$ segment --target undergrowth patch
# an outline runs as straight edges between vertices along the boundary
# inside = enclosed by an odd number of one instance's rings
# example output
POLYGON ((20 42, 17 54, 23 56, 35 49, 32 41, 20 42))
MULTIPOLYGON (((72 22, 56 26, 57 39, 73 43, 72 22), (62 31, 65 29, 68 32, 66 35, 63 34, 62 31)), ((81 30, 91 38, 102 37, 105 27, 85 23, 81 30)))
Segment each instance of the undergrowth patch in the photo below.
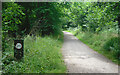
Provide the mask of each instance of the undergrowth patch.
MULTIPOLYGON (((13 57, 14 52, 12 46, 7 49, 9 50, 5 52, 7 53, 3 53, 8 55, 4 55, 3 60, 4 64, 3 62, 3 72, 8 73, 64 73, 66 72, 66 68, 62 59, 62 55, 60 50, 62 46, 62 39, 57 39, 46 36, 47 37, 35 37, 27 36, 26 38, 25 36, 24 43, 24 58, 20 61, 15 61, 14 57, 13 57)), ((12 42, 8 44, 12 44, 11 43, 13 44, 14 43, 12 42)))

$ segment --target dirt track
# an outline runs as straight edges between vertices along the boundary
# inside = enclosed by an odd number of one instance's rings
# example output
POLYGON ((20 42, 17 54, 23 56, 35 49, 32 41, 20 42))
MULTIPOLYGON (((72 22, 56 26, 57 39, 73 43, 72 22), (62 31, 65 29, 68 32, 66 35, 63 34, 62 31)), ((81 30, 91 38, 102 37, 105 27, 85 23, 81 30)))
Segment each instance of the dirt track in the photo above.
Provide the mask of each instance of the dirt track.
POLYGON ((118 73, 118 65, 115 64, 111 61, 102 55, 98 53, 95 51, 94 51, 86 45, 80 41, 74 36, 71 33, 67 32, 64 31, 64 42, 62 50, 62 52, 64 59, 65 64, 67 65, 68 73, 118 73))

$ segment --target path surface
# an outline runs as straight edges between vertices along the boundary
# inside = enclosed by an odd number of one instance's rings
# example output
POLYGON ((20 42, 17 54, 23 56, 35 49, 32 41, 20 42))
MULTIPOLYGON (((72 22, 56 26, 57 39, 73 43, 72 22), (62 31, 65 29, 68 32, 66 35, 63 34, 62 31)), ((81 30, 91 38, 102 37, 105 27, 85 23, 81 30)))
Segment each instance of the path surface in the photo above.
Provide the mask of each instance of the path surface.
POLYGON ((64 43, 63 45, 62 52, 64 59, 65 64, 67 65, 68 73, 118 73, 118 65, 115 64, 102 55, 94 51, 86 45, 80 41, 74 36, 71 33, 67 32, 64 31, 64 43))

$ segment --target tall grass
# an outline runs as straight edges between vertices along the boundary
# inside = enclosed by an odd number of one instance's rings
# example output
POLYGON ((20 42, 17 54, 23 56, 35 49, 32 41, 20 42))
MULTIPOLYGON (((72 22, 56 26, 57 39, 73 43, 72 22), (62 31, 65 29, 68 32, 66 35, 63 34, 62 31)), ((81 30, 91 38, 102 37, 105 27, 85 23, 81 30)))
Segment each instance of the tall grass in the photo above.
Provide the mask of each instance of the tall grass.
POLYGON ((60 50, 62 46, 62 38, 61 40, 49 37, 47 37, 47 36, 43 38, 44 37, 35 37, 27 36, 26 38, 25 36, 24 43, 24 56, 23 60, 19 61, 9 60, 7 60, 13 58, 13 50, 8 51, 9 55, 9 58, 4 60, 6 63, 6 61, 10 61, 9 64, 4 64, 3 69, 4 72, 7 73, 65 73, 66 71, 66 66, 65 66, 63 61, 62 59, 62 55, 60 50))
POLYGON ((94 50, 102 54, 108 58, 110 59, 117 64, 119 64, 120 66, 120 55, 119 57, 120 53, 120 48, 119 44, 120 38, 118 37, 117 30, 115 30, 114 28, 112 29, 108 31, 109 30, 104 30, 98 33, 94 33, 88 32, 89 31, 84 32, 78 29, 74 30, 76 29, 72 30, 68 30, 68 31, 73 33, 76 37, 86 44, 94 50))

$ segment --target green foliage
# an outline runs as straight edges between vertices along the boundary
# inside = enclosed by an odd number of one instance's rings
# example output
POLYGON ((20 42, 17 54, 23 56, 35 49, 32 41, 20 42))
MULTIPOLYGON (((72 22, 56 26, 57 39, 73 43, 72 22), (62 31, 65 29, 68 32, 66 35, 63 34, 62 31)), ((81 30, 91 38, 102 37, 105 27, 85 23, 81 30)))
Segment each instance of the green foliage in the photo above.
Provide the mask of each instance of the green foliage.
POLYGON ((34 34, 37 32, 42 35, 58 34, 59 35, 61 31, 61 21, 60 19, 62 15, 61 9, 62 9, 59 4, 60 3, 54 3, 42 2, 44 3, 40 2, 38 3, 34 2, 36 3, 30 2, 32 3, 28 3, 27 7, 26 4, 27 3, 17 3, 22 6, 27 10, 23 11, 27 14, 25 15, 29 18, 27 20, 29 21, 30 25, 30 27, 26 30, 30 32, 27 33, 34 34), (36 30, 36 32, 33 32, 33 30, 36 30), (36 24, 34 23, 37 22, 36 24))
POLYGON ((8 35, 12 37, 14 36, 15 38, 17 34, 22 34, 22 29, 18 29, 23 26, 22 24, 24 23, 22 23, 24 19, 25 13, 23 13, 23 11, 24 9, 20 6, 15 3, 11 3, 13 2, 9 3, 3 3, 2 16, 2 48, 4 52, 6 47, 7 49, 8 46, 7 41, 8 41, 10 40, 6 38, 8 38, 8 35))
POLYGON ((24 9, 15 3, 5 3, 7 4, 6 8, 7 7, 5 10, 3 7, 3 11, 1 12, 3 12, 2 17, 2 29, 3 33, 6 32, 7 33, 8 31, 9 34, 17 32, 16 33, 17 35, 19 28, 22 23, 22 22, 24 19, 25 12, 24 14, 23 11, 24 9))
POLYGON ((120 59, 119 56, 120 58, 119 54, 120 56, 120 48, 119 44, 120 38, 118 37, 114 37, 112 38, 105 43, 103 48, 106 50, 114 52, 114 55, 115 57, 120 59))
POLYGON ((106 29, 117 26, 118 25, 116 20, 115 22, 113 21, 116 19, 116 15, 115 15, 110 11, 112 13, 109 13, 107 12, 110 7, 110 5, 109 4, 103 5, 99 8, 98 4, 97 6, 93 6, 95 5, 93 3, 88 11, 89 14, 87 14, 86 19, 88 22, 87 21, 88 29, 89 31, 98 32, 102 29, 106 28, 104 29, 106 29))
POLYGON ((40 2, 39 3, 35 2, 27 2, 29 3, 24 2, 24 3, 19 2, 17 3, 3 3, 3 12, 2 16, 3 20, 2 19, 3 27, 3 32, 5 32, 9 34, 9 35, 14 37, 18 37, 18 35, 23 36, 27 34, 33 34, 37 33, 43 35, 59 34, 58 35, 61 33, 61 24, 62 22, 60 18, 62 17, 63 13, 63 11, 61 11, 62 7, 60 5, 63 3, 54 3, 42 2, 44 3, 40 2))
POLYGON ((105 43, 104 48, 105 49, 109 51, 113 50, 118 49, 118 43, 120 39, 117 37, 113 37, 115 38, 112 38, 105 43))
POLYGON ((60 49, 62 45, 62 44, 61 40, 53 39, 49 37, 47 37, 47 36, 43 38, 41 37, 35 37, 27 36, 26 38, 25 36, 24 45, 24 59, 21 61, 15 61, 13 57, 13 53, 12 46, 9 47, 5 54, 9 55, 9 56, 4 58, 6 59, 2 61, 4 62, 3 68, 3 72, 8 73, 64 73, 66 72, 66 68, 63 62, 61 53, 60 49), (11 52, 8 52, 9 51, 11 52))
POLYGON ((64 24, 63 27, 69 22, 72 22, 72 26, 69 27, 75 26, 80 27, 81 27, 82 31, 88 31, 98 33, 103 30, 105 30, 103 29, 110 30, 108 29, 115 27, 113 28, 119 29, 117 28, 118 24, 118 21, 119 23, 118 17, 120 13, 117 11, 120 10, 118 7, 119 5, 120 7, 120 3, 119 2, 117 3, 111 2, 113 3, 106 2, 108 3, 104 2, 95 3, 85 2, 87 3, 72 2, 70 5, 70 9, 67 9, 66 7, 65 11, 68 12, 64 18, 66 21, 67 22, 62 24, 64 24))

